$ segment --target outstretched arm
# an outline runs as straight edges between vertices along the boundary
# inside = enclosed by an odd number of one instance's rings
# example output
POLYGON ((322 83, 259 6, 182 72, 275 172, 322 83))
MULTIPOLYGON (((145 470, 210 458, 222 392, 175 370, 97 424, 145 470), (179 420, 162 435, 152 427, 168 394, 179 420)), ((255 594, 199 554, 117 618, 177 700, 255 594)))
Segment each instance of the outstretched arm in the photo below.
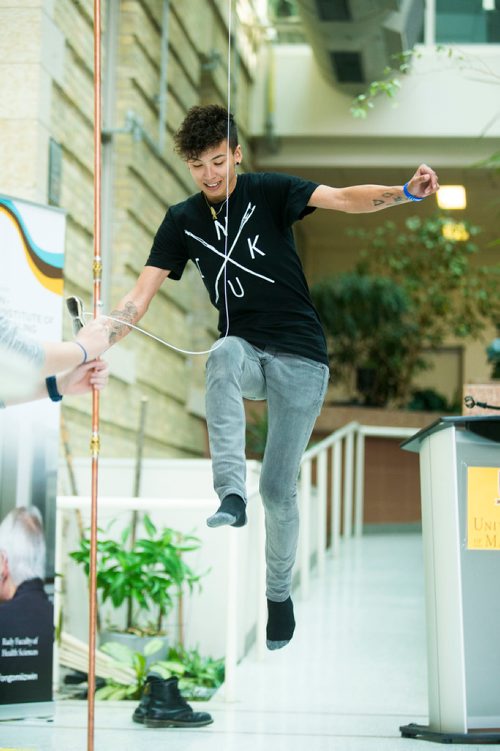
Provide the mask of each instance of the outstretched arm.
POLYGON ((131 292, 124 296, 116 308, 109 314, 114 320, 108 320, 107 325, 109 333, 109 345, 115 344, 129 333, 131 329, 127 324, 136 324, 146 312, 152 299, 170 272, 156 267, 148 266, 143 270, 131 292))
MULTIPOLYGON (((342 188, 335 188, 324 185, 320 185, 313 193, 307 205, 314 207, 341 211, 349 213, 365 213, 374 212, 413 200, 406 195, 402 186, 361 185, 342 188)), ((407 192, 417 199, 423 199, 437 192, 439 185, 436 173, 427 165, 421 164, 407 184, 407 192)))

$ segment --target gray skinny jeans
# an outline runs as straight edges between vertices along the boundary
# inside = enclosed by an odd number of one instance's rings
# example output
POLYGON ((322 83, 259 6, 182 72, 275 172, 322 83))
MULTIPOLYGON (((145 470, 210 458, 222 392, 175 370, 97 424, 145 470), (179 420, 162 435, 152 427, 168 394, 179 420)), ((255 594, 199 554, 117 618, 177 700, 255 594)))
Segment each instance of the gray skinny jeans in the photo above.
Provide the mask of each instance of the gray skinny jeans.
POLYGON ((261 350, 239 337, 229 336, 224 342, 210 353, 206 368, 206 411, 215 490, 221 501, 229 494, 236 494, 246 500, 245 421, 243 398, 258 400, 268 399, 268 433, 260 480, 260 491, 265 511, 266 541, 266 596, 277 603, 286 600, 290 593, 293 567, 296 554, 299 524, 296 484, 302 457, 323 402, 328 382, 328 366, 313 360, 290 354, 278 353, 271 346, 261 350))

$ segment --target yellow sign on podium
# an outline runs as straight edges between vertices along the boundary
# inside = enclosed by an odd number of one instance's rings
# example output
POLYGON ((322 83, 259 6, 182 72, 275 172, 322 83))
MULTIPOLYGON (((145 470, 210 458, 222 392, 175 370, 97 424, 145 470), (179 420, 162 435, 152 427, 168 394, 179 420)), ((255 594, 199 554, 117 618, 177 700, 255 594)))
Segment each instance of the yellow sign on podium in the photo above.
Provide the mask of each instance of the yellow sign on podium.
POLYGON ((467 548, 471 550, 500 550, 500 467, 468 467, 467 500, 467 511, 468 527, 467 548))

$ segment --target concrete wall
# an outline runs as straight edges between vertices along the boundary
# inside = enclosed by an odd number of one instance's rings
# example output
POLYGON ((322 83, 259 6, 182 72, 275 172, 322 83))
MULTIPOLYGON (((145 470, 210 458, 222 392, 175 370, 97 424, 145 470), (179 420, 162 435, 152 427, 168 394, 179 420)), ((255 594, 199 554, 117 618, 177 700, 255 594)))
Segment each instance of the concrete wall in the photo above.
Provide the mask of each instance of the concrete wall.
MULTIPOLYGON (((322 76, 308 45, 273 45, 274 69, 273 102, 276 133, 283 139, 296 138, 307 138, 312 148, 303 153, 304 158, 310 158, 321 146, 321 139, 354 138, 358 140, 377 138, 399 140, 403 137, 416 139, 465 138, 469 141, 484 134, 485 140, 500 138, 500 122, 498 118, 498 92, 500 69, 500 45, 477 45, 461 48, 450 57, 431 48, 420 47, 410 75, 402 77, 403 85, 395 103, 382 96, 367 119, 356 122, 350 112, 352 97, 329 85, 322 76)), ((259 78, 260 91, 256 89, 256 96, 252 125, 255 135, 263 135, 265 131, 267 97, 263 93, 267 80, 262 74, 259 78)), ((364 153, 342 154, 354 165, 367 166, 364 153)), ((393 149, 393 164, 399 153, 393 149)), ((262 58, 263 74, 268 65, 262 58)))

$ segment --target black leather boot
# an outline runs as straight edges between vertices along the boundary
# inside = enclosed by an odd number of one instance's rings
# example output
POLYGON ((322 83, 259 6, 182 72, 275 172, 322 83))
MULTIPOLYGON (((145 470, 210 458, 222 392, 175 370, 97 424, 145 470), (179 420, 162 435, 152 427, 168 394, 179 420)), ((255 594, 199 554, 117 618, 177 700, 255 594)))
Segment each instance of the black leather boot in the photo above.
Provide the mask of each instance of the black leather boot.
POLYGON ((133 721, 139 723, 143 724, 150 703, 151 687, 151 683, 155 680, 162 680, 160 675, 151 674, 147 676, 142 695, 139 705, 135 710, 132 717, 133 721))
POLYGON ((181 695, 178 686, 178 680, 176 676, 166 680, 153 674, 148 676, 141 701, 133 715, 133 721, 142 723, 151 728, 176 727, 201 727, 212 723, 213 719, 209 713, 203 712, 195 712, 181 695))

